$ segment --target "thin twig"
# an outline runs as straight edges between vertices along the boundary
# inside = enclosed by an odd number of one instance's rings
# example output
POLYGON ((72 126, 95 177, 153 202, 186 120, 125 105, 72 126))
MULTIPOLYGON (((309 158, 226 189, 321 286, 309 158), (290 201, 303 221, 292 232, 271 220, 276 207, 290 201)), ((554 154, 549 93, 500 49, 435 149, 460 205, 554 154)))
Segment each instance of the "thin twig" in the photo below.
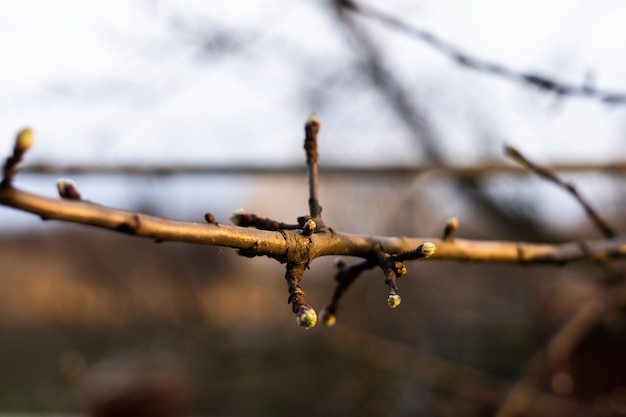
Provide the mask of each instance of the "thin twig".
POLYGON ((232 214, 230 218, 233 224, 243 227, 253 227, 262 230, 278 231, 279 230, 292 230, 301 229, 304 225, 294 224, 289 224, 277 221, 269 218, 258 216, 256 214, 250 213, 242 209, 239 209, 232 214))
POLYGON ((321 214, 322 208, 319 202, 319 168, 317 144, 317 135, 321 126, 318 116, 314 114, 310 116, 305 125, 305 137, 304 148, 306 152, 308 171, 309 169, 309 199, 310 217, 318 223, 320 227, 323 227, 323 222, 321 218, 321 214))
POLYGON ((292 306, 292 310, 296 317, 298 325, 299 325, 308 329, 316 325, 317 317, 315 311, 313 308, 306 304, 306 296, 299 284, 303 276, 304 271, 306 267, 306 263, 294 262, 288 262, 286 266, 286 272, 285 276, 288 286, 289 296, 288 301, 292 306))
POLYGON ((597 229, 601 232, 604 237, 609 238, 617 236, 616 232, 608 224, 597 212, 577 190, 573 184, 562 179, 558 175, 553 169, 537 165, 521 154, 521 152, 511 145, 505 145, 505 154, 518 163, 524 166, 541 177, 546 179, 556 184, 564 189, 574 197, 583 208, 585 212, 597 229))
POLYGON ((626 93, 602 90, 586 83, 579 85, 570 84, 538 74, 516 71, 500 64, 492 62, 470 55, 451 43, 425 30, 416 27, 397 18, 372 7, 359 4, 351 0, 340 0, 336 2, 346 9, 378 22, 389 28, 418 39, 454 61, 460 66, 484 73, 490 74, 519 83, 533 86, 542 91, 555 93, 560 96, 567 96, 591 98, 612 105, 626 105, 626 93))
MULTIPOLYGON (((308 169, 300 165, 271 165, 265 166, 244 164, 214 165, 203 164, 199 165, 171 165, 99 164, 93 163, 85 164, 26 163, 19 169, 20 173, 24 173, 57 177, 62 176, 97 175, 107 176, 142 177, 199 176, 225 175, 230 176, 300 176, 308 169)), ((448 176, 470 178, 479 178, 495 175, 505 175, 526 176, 530 174, 527 170, 514 165, 492 161, 464 165, 446 164, 359 166, 325 165, 319 167, 319 176, 354 177, 364 178, 369 177, 391 177, 404 178, 430 173, 440 176, 448 176)), ((621 176, 626 175, 626 161, 615 161, 607 163, 576 163, 558 162, 550 163, 554 170, 561 172, 584 173, 590 172, 621 176)))
POLYGON ((453 242, 454 238, 454 234, 457 229, 458 229, 459 223, 458 219, 456 217, 452 217, 446 221, 446 225, 445 225, 442 237, 442 240, 449 242, 453 242))
POLYGON ((335 325, 337 314, 339 307, 339 302, 346 291, 357 279, 364 272, 375 267, 377 264, 375 260, 367 259, 351 266, 347 266, 341 261, 337 266, 338 270, 335 276, 335 280, 337 284, 332 296, 331 301, 322 311, 320 314, 323 322, 327 325, 335 325))

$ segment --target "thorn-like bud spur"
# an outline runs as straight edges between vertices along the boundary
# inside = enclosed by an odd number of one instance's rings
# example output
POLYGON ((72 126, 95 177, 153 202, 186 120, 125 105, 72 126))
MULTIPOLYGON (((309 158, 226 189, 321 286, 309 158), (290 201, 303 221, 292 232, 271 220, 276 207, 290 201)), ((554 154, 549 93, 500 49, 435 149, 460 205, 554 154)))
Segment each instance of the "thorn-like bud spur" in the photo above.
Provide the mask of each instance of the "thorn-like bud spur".
POLYGON ((443 236, 443 240, 448 241, 452 241, 453 239, 454 232, 458 229, 459 223, 458 219, 455 217, 451 217, 446 221, 446 225, 444 229, 443 236))
POLYGON ((308 219, 305 223, 303 227, 303 235, 306 236, 311 236, 315 231, 317 226, 315 221, 312 219, 308 219))
POLYGON ((297 324, 302 327, 308 329, 316 325, 317 319, 317 315, 314 309, 307 305, 301 305, 298 310, 296 317, 297 324))
POLYGON ((73 200, 81 200, 81 196, 76 187, 73 181, 65 179, 57 180, 57 188, 59 195, 62 199, 73 200))
POLYGON ((320 313, 320 318, 323 324, 327 326, 334 326, 336 323, 336 315, 329 307, 325 307, 320 313))
POLYGON ((401 297, 397 294, 389 294, 387 298, 387 303, 391 308, 395 308, 400 305, 401 301, 401 297))
POLYGON ((25 128, 20 131, 17 135, 14 148, 14 154, 18 155, 19 153, 20 155, 25 152, 33 145, 34 137, 32 130, 29 128, 25 128))

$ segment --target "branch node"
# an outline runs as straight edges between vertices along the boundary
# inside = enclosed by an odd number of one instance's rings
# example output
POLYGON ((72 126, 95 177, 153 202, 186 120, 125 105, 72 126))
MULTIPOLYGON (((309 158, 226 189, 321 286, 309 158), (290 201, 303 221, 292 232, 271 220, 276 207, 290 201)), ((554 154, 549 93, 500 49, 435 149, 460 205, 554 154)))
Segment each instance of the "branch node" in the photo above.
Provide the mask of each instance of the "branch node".
POLYGON ((124 222, 118 225, 115 230, 126 234, 135 235, 140 227, 140 220, 139 215, 136 214, 132 216, 131 221, 124 222))

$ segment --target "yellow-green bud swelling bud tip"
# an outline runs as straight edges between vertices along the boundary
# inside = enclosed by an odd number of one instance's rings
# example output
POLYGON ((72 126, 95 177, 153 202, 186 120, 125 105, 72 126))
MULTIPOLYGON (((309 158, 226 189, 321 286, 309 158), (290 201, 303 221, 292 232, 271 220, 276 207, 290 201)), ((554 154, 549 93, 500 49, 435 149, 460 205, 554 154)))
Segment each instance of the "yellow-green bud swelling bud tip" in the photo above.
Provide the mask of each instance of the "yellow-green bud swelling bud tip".
POLYGON ((307 120, 306 125, 313 123, 321 124, 319 117, 316 113, 312 113, 307 120))
POLYGON ((336 321, 336 315, 332 313, 326 308, 325 308, 321 311, 320 316, 322 323, 326 325, 327 326, 331 326, 335 325, 336 321))
POLYGON ((307 329, 308 329, 316 325, 317 319, 317 315, 315 311, 312 307, 304 305, 300 307, 299 311, 296 318, 298 325, 307 329))
POLYGON ((57 188, 59 195, 63 196, 67 194, 67 190, 71 187, 75 187, 75 185, 72 180, 63 179, 59 179, 57 182, 57 188))
POLYGON ((399 295, 395 294, 389 294, 387 298, 387 303, 391 308, 395 308, 400 305, 401 301, 401 297, 399 295))
POLYGON ((436 245, 430 242, 426 242, 422 244, 421 253, 427 258, 431 256, 435 253, 437 248, 436 245))
POLYGON ((315 231, 317 226, 316 225, 315 221, 311 219, 308 219, 305 223, 303 227, 303 235, 306 236, 311 236, 315 231))
POLYGON ((15 151, 18 153, 22 153, 29 149, 32 145, 34 140, 34 136, 32 130, 29 128, 25 128, 19 132, 16 138, 15 145, 15 151))
POLYGON ((453 218, 448 219, 447 224, 448 227, 452 229, 457 229, 459 225, 459 220, 455 217, 451 217, 453 218))

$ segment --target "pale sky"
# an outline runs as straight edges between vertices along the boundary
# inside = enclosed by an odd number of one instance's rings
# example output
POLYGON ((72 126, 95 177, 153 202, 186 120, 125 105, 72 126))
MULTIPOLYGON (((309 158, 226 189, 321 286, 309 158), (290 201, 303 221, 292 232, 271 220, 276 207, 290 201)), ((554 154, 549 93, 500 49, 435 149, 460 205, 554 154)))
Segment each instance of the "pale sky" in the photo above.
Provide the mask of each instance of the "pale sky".
MULTIPOLYGON (((322 162, 354 164, 407 164, 423 162, 414 140, 379 93, 351 75, 355 49, 321 0, 242 0, 235 2, 159 0, 88 2, 76 0, 8 0, 0 3, 0 51, 3 63, 0 84, 0 143, 8 154, 15 133, 25 125, 34 128, 38 141, 27 159, 55 163, 190 163, 227 164, 234 161, 269 165, 302 161, 302 124, 311 112, 319 112, 323 126, 320 141, 322 162)), ((385 62, 404 83, 409 94, 426 106, 448 160, 467 164, 484 159, 500 159, 502 142, 512 142, 540 161, 599 161, 623 159, 623 130, 626 107, 610 107, 590 99, 559 99, 505 80, 463 69, 427 45, 372 22, 360 20, 382 48, 385 62)), ((521 71, 536 72, 571 83, 581 83, 591 73, 598 88, 626 92, 626 53, 623 46, 626 3, 617 1, 551 0, 501 1, 493 0, 396 0, 387 2, 363 1, 435 34, 474 55, 521 71)))

